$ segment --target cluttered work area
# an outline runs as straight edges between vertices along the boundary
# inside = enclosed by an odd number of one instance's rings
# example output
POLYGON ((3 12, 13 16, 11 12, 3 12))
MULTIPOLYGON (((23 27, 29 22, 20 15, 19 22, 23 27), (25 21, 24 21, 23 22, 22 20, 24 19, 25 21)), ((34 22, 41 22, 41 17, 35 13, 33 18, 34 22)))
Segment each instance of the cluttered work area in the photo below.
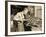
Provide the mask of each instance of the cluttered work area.
POLYGON ((30 31, 42 31, 42 7, 40 6, 33 6, 21 5, 11 5, 11 9, 10 7, 11 11, 10 20, 10 28, 11 32, 17 32, 30 31))

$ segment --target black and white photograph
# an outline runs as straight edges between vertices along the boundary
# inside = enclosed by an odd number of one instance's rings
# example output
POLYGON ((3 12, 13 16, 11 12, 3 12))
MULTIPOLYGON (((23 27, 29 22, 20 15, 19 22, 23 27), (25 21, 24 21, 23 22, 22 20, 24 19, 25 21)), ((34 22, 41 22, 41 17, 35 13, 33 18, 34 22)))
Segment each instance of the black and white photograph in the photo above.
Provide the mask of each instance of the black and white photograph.
POLYGON ((8 24, 7 25, 8 35, 13 35, 26 34, 31 34, 44 33, 44 4, 38 3, 29 3, 25 2, 27 3, 19 2, 8 2, 7 8, 8 8, 7 12, 8 10, 8 24))
POLYGON ((28 31, 42 31, 42 10, 41 6, 31 6, 19 5, 11 5, 11 15, 10 20, 11 24, 10 22, 11 26, 11 32, 15 32, 28 31), (36 14, 35 12, 36 10, 36 14))

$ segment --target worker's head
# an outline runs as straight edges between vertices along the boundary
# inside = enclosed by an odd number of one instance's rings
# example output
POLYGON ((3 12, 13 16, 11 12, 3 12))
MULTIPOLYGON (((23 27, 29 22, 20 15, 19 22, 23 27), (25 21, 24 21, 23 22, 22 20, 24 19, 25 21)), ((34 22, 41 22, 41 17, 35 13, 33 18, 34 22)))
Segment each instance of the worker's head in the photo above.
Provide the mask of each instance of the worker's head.
POLYGON ((23 12, 25 14, 29 13, 28 12, 28 8, 25 8, 23 12))

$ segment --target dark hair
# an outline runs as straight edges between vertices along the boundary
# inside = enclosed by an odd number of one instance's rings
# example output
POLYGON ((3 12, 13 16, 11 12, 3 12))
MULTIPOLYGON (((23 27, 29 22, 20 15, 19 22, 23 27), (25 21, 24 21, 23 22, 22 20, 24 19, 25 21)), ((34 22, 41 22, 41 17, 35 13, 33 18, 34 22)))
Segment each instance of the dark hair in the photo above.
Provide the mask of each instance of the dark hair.
POLYGON ((25 7, 26 8, 28 6, 20 5, 11 5, 11 14, 15 15, 19 12, 23 11, 25 7))

